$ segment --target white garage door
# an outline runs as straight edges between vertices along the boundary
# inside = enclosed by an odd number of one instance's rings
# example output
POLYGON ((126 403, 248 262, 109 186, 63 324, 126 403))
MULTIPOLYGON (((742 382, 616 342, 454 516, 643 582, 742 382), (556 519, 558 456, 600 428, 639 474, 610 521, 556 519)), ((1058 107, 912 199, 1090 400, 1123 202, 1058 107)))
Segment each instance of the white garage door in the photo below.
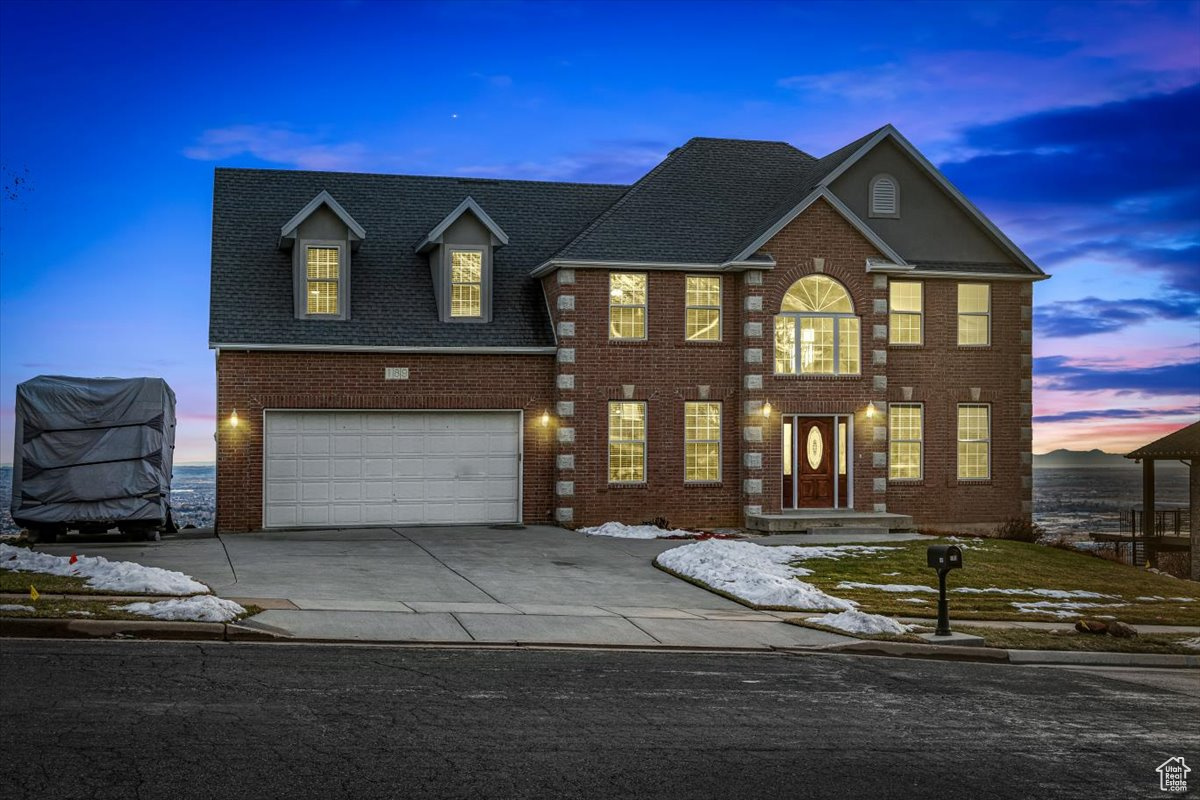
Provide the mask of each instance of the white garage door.
POLYGON ((510 523, 520 521, 520 414, 515 412, 483 412, 267 411, 265 421, 264 527, 302 527, 468 523, 510 523))

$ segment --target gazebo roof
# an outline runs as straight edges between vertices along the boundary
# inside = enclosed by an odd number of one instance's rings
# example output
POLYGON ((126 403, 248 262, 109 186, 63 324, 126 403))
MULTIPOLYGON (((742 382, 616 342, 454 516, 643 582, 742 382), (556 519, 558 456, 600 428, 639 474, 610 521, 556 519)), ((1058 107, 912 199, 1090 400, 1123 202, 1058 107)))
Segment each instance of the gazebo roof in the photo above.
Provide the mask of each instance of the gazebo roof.
POLYGON ((1154 460, 1161 459, 1194 458, 1200 457, 1200 420, 1146 445, 1126 455, 1126 458, 1139 460, 1144 459, 1154 460))

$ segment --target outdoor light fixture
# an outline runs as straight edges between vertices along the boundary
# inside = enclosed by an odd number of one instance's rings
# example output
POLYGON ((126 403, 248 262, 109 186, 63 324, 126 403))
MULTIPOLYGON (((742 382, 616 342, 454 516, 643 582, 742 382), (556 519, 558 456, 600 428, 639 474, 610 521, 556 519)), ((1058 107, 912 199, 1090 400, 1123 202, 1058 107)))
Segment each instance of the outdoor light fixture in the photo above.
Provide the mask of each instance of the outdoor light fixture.
POLYGON ((865 414, 868 419, 874 418, 876 414, 876 408, 873 401, 868 403, 868 405, 866 408, 865 414))
POLYGON ((550 416, 548 411, 544 411, 540 418, 540 422, 543 427, 548 427, 550 423, 550 416))
POLYGON ((232 411, 229 420, 230 426, 235 428, 238 426, 239 422, 238 414, 235 407, 232 411))
POLYGON ((762 410, 762 415, 769 418, 772 412, 772 408, 771 403, 768 401, 763 404, 762 410))

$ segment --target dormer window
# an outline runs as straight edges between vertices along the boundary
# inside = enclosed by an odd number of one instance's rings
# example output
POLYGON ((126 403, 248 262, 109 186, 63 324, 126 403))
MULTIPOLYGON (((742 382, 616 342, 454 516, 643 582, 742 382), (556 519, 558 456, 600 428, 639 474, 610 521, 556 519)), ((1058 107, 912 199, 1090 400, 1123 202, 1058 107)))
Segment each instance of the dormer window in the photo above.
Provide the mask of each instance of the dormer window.
POLYGON ((507 235, 473 198, 467 197, 438 223, 416 246, 416 252, 428 255, 439 319, 443 322, 467 323, 472 322, 489 322, 492 317, 493 262, 496 249, 508 243, 507 235))
POLYGON ((350 254, 366 237, 365 231, 327 191, 322 191, 281 228, 280 247, 292 250, 294 316, 298 319, 325 320, 346 320, 350 318, 350 254))
POLYGON ((482 250, 455 249, 450 251, 450 264, 451 296, 450 313, 452 317, 482 317, 483 258, 484 254, 482 250))
POLYGON ((899 218, 898 181, 889 174, 880 174, 871 179, 869 190, 869 216, 876 218, 899 218))

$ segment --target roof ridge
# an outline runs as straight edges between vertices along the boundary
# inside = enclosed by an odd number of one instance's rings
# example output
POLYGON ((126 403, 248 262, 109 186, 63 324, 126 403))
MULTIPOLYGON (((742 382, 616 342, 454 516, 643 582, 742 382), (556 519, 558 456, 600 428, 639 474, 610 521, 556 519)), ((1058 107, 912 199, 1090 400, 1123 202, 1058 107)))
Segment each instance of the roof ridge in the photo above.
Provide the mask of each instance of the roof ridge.
POLYGON ((426 175, 407 173, 362 172, 357 171, 281 169, 257 167, 238 167, 216 166, 213 172, 244 172, 286 174, 291 175, 373 177, 423 179, 439 181, 462 181, 504 184, 518 184, 587 187, 630 187, 631 184, 590 182, 560 181, 437 175, 426 175))

